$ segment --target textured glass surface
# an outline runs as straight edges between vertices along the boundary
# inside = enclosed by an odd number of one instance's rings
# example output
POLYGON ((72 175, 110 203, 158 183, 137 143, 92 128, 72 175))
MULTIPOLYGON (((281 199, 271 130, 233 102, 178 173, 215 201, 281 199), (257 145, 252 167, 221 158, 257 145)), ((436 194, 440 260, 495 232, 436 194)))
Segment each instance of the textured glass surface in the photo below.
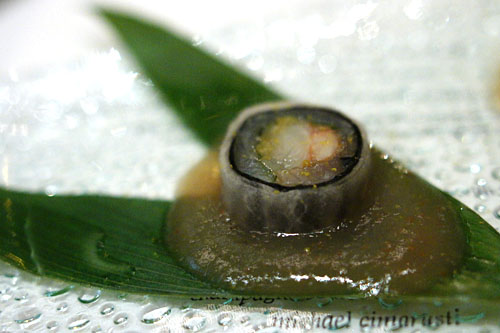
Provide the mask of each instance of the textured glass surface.
MULTIPOLYGON (((192 41, 216 51, 220 56, 295 99, 336 107, 364 124, 372 141, 378 146, 438 187, 467 204, 498 229, 500 225, 500 115, 496 102, 495 88, 500 66, 500 5, 490 2, 445 1, 355 2, 333 4, 326 0, 304 2, 282 11, 269 11, 252 24, 243 22, 208 31, 192 41)), ((176 181, 204 154, 204 149, 159 100, 148 80, 135 72, 133 66, 122 60, 119 52, 113 49, 104 54, 91 54, 73 63, 42 69, 30 76, 3 78, 0 84, 0 182, 5 186, 45 192, 48 196, 63 193, 104 193, 125 196, 172 199, 176 181)), ((330 321, 324 315, 352 312, 352 325, 340 331, 359 331, 359 320, 365 315, 400 312, 412 314, 419 318, 415 326, 399 331, 417 332, 436 327, 421 327, 423 313, 445 314, 459 307, 461 325, 442 325, 438 330, 457 332, 485 332, 499 330, 495 313, 487 313, 471 304, 436 304, 413 306, 385 301, 355 302, 320 299, 298 302, 280 299, 218 299, 206 301, 120 294, 29 275, 0 262, 0 332, 48 331, 119 332, 181 332, 185 331, 272 332, 294 328, 298 332, 311 329, 320 313, 328 330, 330 321)), ((364 330, 381 333, 383 327, 364 330)))

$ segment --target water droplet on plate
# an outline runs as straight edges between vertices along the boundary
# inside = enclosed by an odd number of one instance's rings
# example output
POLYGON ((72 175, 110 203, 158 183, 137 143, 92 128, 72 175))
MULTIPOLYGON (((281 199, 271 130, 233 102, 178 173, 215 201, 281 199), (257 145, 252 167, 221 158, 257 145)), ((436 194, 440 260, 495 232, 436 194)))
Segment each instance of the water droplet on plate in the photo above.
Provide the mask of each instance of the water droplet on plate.
POLYGON ((496 218, 500 219, 500 206, 498 207, 494 210, 493 214, 496 218))
POLYGON ((383 300, 380 296, 378 299, 379 304, 384 308, 387 309, 394 309, 400 306, 403 302, 403 300, 399 299, 393 302, 392 301, 390 302, 383 300))
POLYGON ((430 324, 430 325, 427 326, 429 330, 437 330, 442 324, 440 322, 436 321, 432 321, 430 324))
POLYGON ((98 301, 101 295, 101 290, 94 290, 90 289, 82 292, 78 298, 78 301, 84 304, 90 304, 95 302, 98 301))
POLYGON ((18 312, 13 318, 15 322, 19 324, 24 328, 34 322, 38 320, 42 315, 41 311, 39 309, 32 307, 28 308, 26 308, 18 312))
POLYGON ((480 178, 476 180, 476 184, 479 186, 486 186, 487 184, 487 180, 483 178, 480 178))
POLYGON ((490 196, 495 194, 495 191, 487 184, 486 180, 482 179, 478 179, 480 180, 477 180, 477 186, 473 186, 472 189, 474 196, 482 200, 486 200, 490 196))
POLYGON ((67 311, 69 306, 68 305, 66 302, 63 302, 59 304, 58 305, 56 309, 58 312, 65 312, 67 311))
POLYGON ((321 308, 326 306, 332 303, 333 299, 331 298, 327 298, 325 299, 320 299, 316 304, 317 306, 321 308))
POLYGON ((486 313, 481 312, 474 315, 464 316, 460 316, 456 319, 461 323, 475 323, 479 321, 480 319, 484 318, 485 314, 486 313))
POLYGON ((207 320, 206 315, 205 317, 202 313, 195 311, 191 311, 186 314, 183 319, 182 326, 184 328, 191 331, 195 332, 199 331, 204 328, 205 325, 207 320))
POLYGON ((192 304, 188 304, 190 303, 186 304, 185 304, 180 307, 181 311, 186 313, 187 312, 191 311, 192 309, 192 304))
POLYGON ((14 299, 16 301, 21 302, 19 303, 24 303, 28 301, 29 300, 29 296, 28 292, 27 292, 23 290, 18 290, 13 293, 14 299))
POLYGON ((50 321, 46 324, 46 328, 50 331, 54 331, 58 330, 58 323, 55 321, 50 321))
POLYGON ((5 302, 9 301, 12 297, 11 292, 11 288, 5 285, 1 285, 3 286, 0 286, 0 302, 5 302))
POLYGON ((479 213, 484 213, 486 211, 487 207, 485 205, 481 204, 478 204, 474 206, 474 210, 475 210, 479 213))
MULTIPOLYGON (((19 278, 19 273, 16 271, 12 271, 5 273, 2 275, 6 278, 11 279, 17 282, 18 276, 19 278)), ((16 282, 12 283, 15 284, 15 283, 16 282)))
POLYGON ((104 316, 105 316, 109 315, 113 313, 115 309, 114 305, 110 303, 105 303, 100 309, 100 314, 104 316))
POLYGON ((377 37, 379 33, 380 29, 376 21, 370 21, 365 23, 365 24, 358 28, 357 33, 358 31, 358 38, 361 40, 367 40, 365 41, 371 40, 377 37))
POLYGON ((198 46, 202 44, 204 40, 204 38, 200 35, 195 35, 194 37, 193 35, 192 41, 192 45, 194 46, 198 46))
POLYGON ((476 174, 480 172, 481 170, 481 166, 478 164, 471 164, 469 167, 469 169, 472 174, 476 174))
POLYGON ((77 331, 81 330, 85 328, 89 325, 90 321, 89 317, 83 314, 81 314, 71 318, 68 322, 67 328, 72 331, 77 331))
POLYGON ((226 326, 230 325, 233 319, 233 317, 231 313, 227 313, 227 312, 225 313, 221 313, 217 318, 217 323, 222 326, 226 326))
POLYGON ((98 326, 93 327, 91 331, 93 333, 99 333, 103 332, 103 328, 102 330, 101 326, 98 325, 98 326))
POLYGON ((44 296, 49 297, 54 297, 62 295, 66 293, 74 288, 75 287, 71 285, 63 288, 60 288, 50 289, 46 291, 45 290, 44 296))
POLYGON ((159 322, 171 313, 171 309, 167 307, 160 307, 162 308, 158 308, 145 312, 147 313, 144 313, 140 321, 146 324, 153 324, 159 322))
POLYGON ((469 194, 470 193, 470 189, 468 187, 462 186, 456 186, 458 187, 454 187, 448 190, 448 194, 449 193, 454 196, 464 196, 469 194))
POLYGON ((473 170, 474 171, 476 171, 478 165, 474 166, 476 164, 471 164, 469 160, 462 160, 455 162, 453 165, 453 169, 458 172, 463 173, 470 173, 474 174, 473 170))
POLYGON ((121 314, 117 314, 113 319, 113 323, 116 325, 124 325, 128 320, 128 315, 125 313, 119 313, 121 314))
POLYGON ((277 333, 282 332, 278 328, 270 326, 266 326, 265 324, 260 324, 262 325, 257 325, 253 326, 253 330, 254 332, 267 333, 277 333))
POLYGON ((58 187, 55 185, 48 185, 45 189, 45 193, 47 196, 52 197, 56 195, 58 190, 58 187))
POLYGON ((247 315, 245 315, 239 318, 239 322, 242 324, 247 324, 249 323, 251 318, 247 315))

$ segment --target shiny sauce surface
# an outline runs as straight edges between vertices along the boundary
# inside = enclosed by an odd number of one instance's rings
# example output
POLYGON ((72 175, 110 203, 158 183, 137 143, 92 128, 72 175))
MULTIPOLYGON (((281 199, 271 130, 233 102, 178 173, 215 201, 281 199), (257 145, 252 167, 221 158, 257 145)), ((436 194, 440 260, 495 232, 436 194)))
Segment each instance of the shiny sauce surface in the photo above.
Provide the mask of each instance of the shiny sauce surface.
POLYGON ((166 237, 166 244, 182 266, 196 275, 224 289, 251 294, 308 296, 321 295, 398 295, 422 293, 438 282, 451 277, 460 267, 467 245, 459 214, 441 192, 376 151, 371 152, 373 166, 372 175, 362 195, 357 202, 353 202, 340 227, 302 234, 243 232, 225 211, 220 200, 220 186, 216 154, 211 154, 188 174, 179 187, 177 201, 168 217, 166 237))

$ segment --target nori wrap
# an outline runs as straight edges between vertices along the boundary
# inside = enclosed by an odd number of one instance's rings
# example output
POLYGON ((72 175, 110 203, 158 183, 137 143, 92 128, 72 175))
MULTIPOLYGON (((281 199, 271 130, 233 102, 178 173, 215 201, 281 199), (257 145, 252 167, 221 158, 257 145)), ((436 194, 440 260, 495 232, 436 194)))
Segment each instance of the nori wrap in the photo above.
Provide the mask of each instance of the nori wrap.
POLYGON ((314 231, 330 226, 337 226, 346 212, 356 206, 370 172, 370 157, 368 140, 362 128, 337 110, 303 104, 271 103, 245 109, 230 126, 223 141, 219 157, 222 183, 222 199, 228 214, 246 230, 293 233, 314 231))

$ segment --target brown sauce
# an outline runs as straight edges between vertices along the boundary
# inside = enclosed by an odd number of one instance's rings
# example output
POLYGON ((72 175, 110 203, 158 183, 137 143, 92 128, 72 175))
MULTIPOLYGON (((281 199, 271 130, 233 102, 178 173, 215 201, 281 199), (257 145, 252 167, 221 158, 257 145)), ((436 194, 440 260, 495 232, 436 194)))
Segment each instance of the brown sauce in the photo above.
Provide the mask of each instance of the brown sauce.
POLYGON ((185 177, 178 190, 178 199, 168 218, 166 243, 181 265, 199 277, 227 290, 252 294, 307 296, 322 295, 393 295, 416 294, 423 292, 441 280, 450 278, 461 265, 466 245, 466 241, 459 214, 453 208, 443 193, 388 159, 384 159, 378 151, 372 150, 371 155, 373 166, 372 173, 362 198, 353 204, 357 209, 344 218, 340 226, 306 234, 261 233, 243 231, 225 212, 220 199, 220 183, 216 153, 212 153, 185 177))

